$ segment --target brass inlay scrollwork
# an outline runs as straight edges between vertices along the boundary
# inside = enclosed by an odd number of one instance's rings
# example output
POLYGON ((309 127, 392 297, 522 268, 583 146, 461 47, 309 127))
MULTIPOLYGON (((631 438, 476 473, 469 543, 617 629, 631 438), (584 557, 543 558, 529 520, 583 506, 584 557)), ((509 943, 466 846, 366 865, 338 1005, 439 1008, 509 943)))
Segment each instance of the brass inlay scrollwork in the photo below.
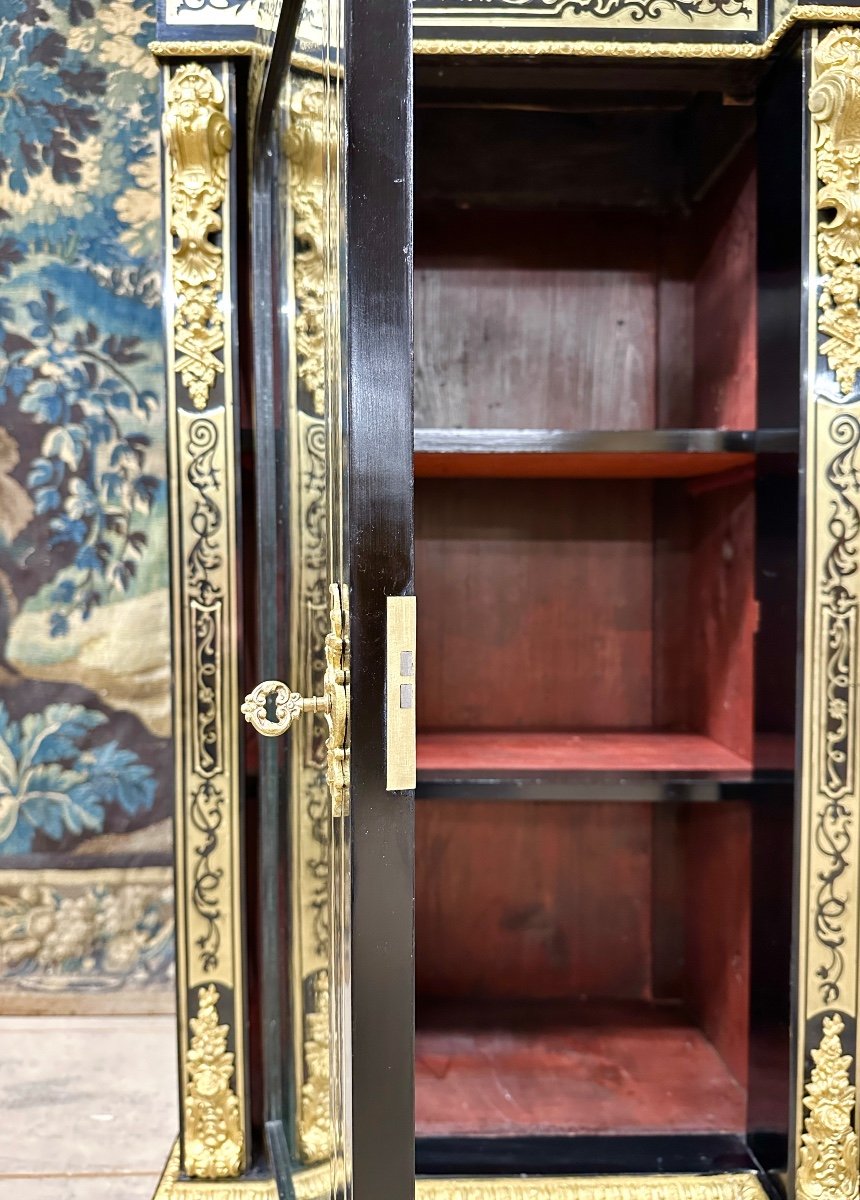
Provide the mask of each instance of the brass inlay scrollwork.
POLYGON ((807 1111, 801 1142, 800 1156, 796 1177, 796 1200, 856 1200, 860 1191, 858 1176, 858 1138, 852 1126, 856 1094, 849 1077, 853 1057, 844 1053, 840 1036, 844 1030, 844 1021, 836 1014, 823 1018, 821 1042, 810 1052, 814 1064, 802 1102, 807 1111))
POLYGON ((508 31, 521 27, 533 34, 550 33, 579 26, 584 28, 601 24, 622 29, 645 27, 715 29, 755 28, 758 6, 746 0, 551 0, 468 0, 449 1, 443 7, 435 0, 414 0, 414 22, 416 29, 432 31, 433 27, 508 31))
POLYGON ((816 22, 826 24, 857 19, 857 9, 846 5, 797 4, 781 17, 772 32, 762 41, 711 42, 622 40, 624 33, 616 40, 591 38, 525 37, 490 38, 477 36, 468 37, 434 36, 434 26, 417 21, 413 52, 418 55, 450 56, 456 55, 504 57, 549 55, 571 57, 645 59, 754 60, 768 58, 795 25, 816 22))
POLYGON ((225 344, 220 299, 223 283, 223 247, 210 239, 221 230, 220 210, 225 198, 227 156, 232 144, 232 128, 224 112, 224 90, 209 68, 189 62, 173 73, 167 91, 164 130, 169 156, 171 201, 170 229, 176 240, 171 257, 175 301, 174 334, 177 356, 176 367, 196 409, 205 409, 217 374, 225 370, 219 354, 225 344))
POLYGON ((856 1035, 858 1000, 858 884, 860 880, 857 834, 860 751, 857 692, 860 673, 860 419, 857 377, 860 361, 860 30, 845 27, 810 35, 810 88, 808 98, 810 145, 808 190, 814 199, 807 217, 806 461, 802 746, 797 930, 797 1019, 795 1059, 795 1189, 798 1200, 858 1200, 857 1141, 854 1130, 856 1035))
POLYGON ((817 247, 820 286, 818 327, 822 338, 820 348, 836 378, 843 396, 853 393, 860 364, 860 31, 843 27, 830 32, 814 50, 816 78, 809 95, 809 108, 817 128, 816 161, 819 186, 816 201, 819 212, 817 247))
POLYGON ((176 923, 180 1076, 185 1117, 180 1149, 184 1174, 208 1180, 239 1176, 245 1168, 246 1144, 244 954, 242 927, 239 732, 225 708, 238 689, 238 561, 235 422, 231 344, 224 339, 225 315, 230 306, 229 189, 231 126, 224 109, 226 69, 190 62, 165 72, 166 212, 173 235, 167 245, 170 316, 168 375, 168 425, 172 624, 174 648, 173 708, 175 795, 176 923))
POLYGON ((199 989, 197 1016, 190 1021, 192 1036, 186 1059, 187 1083, 185 1098, 185 1167, 188 1174, 205 1179, 221 1179, 236 1176, 242 1170, 243 1140, 238 1099, 231 1086, 234 1070, 234 1055, 227 1048, 228 1026, 219 1023, 218 1010, 219 993, 213 984, 199 989))

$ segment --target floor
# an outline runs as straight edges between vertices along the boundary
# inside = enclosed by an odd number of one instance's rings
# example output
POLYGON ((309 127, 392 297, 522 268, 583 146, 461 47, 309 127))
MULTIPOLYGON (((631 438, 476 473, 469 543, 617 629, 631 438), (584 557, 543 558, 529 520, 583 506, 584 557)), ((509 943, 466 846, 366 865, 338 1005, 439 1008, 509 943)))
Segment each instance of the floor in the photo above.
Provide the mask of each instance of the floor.
POLYGON ((80 1017, 0 1017, 0 1200, 150 1200, 178 1128, 174 1028, 172 1017, 80 1017))

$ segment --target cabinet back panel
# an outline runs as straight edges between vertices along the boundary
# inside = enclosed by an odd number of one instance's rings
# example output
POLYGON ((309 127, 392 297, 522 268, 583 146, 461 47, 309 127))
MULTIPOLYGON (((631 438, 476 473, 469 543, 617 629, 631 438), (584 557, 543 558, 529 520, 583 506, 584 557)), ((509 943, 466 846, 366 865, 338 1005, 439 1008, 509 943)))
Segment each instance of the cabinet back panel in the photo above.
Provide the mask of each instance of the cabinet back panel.
POLYGON ((419 213, 416 223, 415 306, 415 414, 418 427, 485 427, 637 430, 674 427, 755 428, 756 417, 757 278, 756 273, 756 176, 749 152, 742 152, 725 176, 686 220, 676 217, 663 220, 644 213, 563 213, 551 218, 533 213, 478 210, 419 213))
POLYGON ((415 413, 418 427, 539 427, 571 429, 653 429, 656 401, 657 245, 653 220, 545 220, 545 232, 535 228, 536 215, 478 213, 452 216, 438 255, 417 257, 415 273, 415 413), (529 257, 522 254, 523 241, 528 243, 529 257))
POLYGON ((550 729, 650 728, 652 721, 652 485, 646 481, 590 481, 418 480, 416 490, 416 591, 419 596, 418 653, 422 674, 418 695, 418 721, 425 728, 550 729))
POLYGON ((448 997, 467 996, 555 998, 604 997, 650 999, 651 987, 652 809, 646 804, 534 805, 425 801, 416 808, 416 988, 420 994, 448 997))

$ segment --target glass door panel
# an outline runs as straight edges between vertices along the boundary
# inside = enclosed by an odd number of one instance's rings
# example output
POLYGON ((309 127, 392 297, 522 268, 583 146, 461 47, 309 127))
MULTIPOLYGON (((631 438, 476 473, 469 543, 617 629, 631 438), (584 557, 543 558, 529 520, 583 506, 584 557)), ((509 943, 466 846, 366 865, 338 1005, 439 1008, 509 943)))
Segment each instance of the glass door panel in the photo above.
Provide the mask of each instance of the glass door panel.
POLYGON ((383 136, 373 146, 366 135, 408 110, 408 8, 392 4, 392 43, 373 49, 365 0, 323 0, 280 15, 266 74, 259 58, 251 70, 251 87, 259 93, 253 151, 254 462, 257 518, 259 685, 246 702, 246 716, 262 735, 259 741, 260 1022, 263 1087, 262 1116, 273 1162, 302 1196, 412 1195, 412 1034, 411 797, 385 788, 385 616, 387 597, 403 594, 411 580, 411 399, 409 361, 408 267, 403 271, 404 229, 408 235, 407 126, 397 126, 386 152, 383 136), (386 315, 369 309, 364 297, 380 285, 397 314, 385 324, 392 341, 389 357, 378 361, 361 351, 386 315), (370 999, 374 981, 387 971, 395 983, 398 1013, 382 1027, 370 999), (354 233, 368 190, 364 172, 369 170, 379 224, 373 251, 354 233), (383 1143, 397 1124, 403 1094, 411 1108, 402 1147, 383 1161, 383 1143), (393 86, 380 88, 375 80, 386 77, 386 57, 400 66, 393 86), (376 1052, 355 1063, 354 1045, 363 1027, 362 1045, 376 1052), (372 545, 372 531, 389 521, 388 541, 372 545), (370 1096, 374 1115, 354 1133, 353 1112, 369 1113, 370 1096), (347 154, 348 144, 370 146, 370 158, 347 154), (389 854, 392 837, 407 856, 389 854))

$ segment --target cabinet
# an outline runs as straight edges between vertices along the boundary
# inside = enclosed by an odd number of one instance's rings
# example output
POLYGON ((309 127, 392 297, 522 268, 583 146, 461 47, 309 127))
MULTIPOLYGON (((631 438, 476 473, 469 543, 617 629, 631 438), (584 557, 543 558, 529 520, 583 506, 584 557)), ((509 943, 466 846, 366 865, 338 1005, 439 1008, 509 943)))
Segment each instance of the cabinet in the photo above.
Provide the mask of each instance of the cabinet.
MULTIPOLYGON (((199 165, 222 137, 222 188, 199 232, 222 274, 207 282, 223 305, 205 397, 181 356, 173 361, 175 474, 191 484, 174 495, 175 627, 186 651, 177 680, 180 1064, 185 1123, 161 1195, 244 1195, 444 1200, 856 1198, 857 796, 857 371, 860 367, 859 104, 860 34, 838 10, 671 3, 436 5, 329 1, 284 7, 247 30, 247 58, 228 43, 163 42, 168 120, 167 173, 174 281, 186 262, 181 203, 199 165), (210 766, 205 687, 219 694, 234 756, 220 775, 210 766), (201 466, 199 421, 218 415, 237 448, 201 466), (224 549, 202 519, 226 478, 233 541, 224 549), (198 121, 181 109, 183 70, 220 85, 198 84, 198 121), (240 619, 198 582, 217 576, 240 619)), ((177 289, 175 343, 183 348, 197 279, 177 289)))
POLYGON ((607 65, 559 69, 547 87, 542 64, 471 86, 467 68, 419 69, 416 96, 415 309, 416 591, 419 598, 418 781, 416 821, 416 1113, 419 1161, 473 1170, 497 1160, 533 1170, 542 1159, 583 1172, 689 1154, 688 1167, 752 1153, 777 1168, 787 1126, 794 696, 798 390, 775 385, 771 356, 799 363, 799 321, 778 332, 780 348, 759 346, 759 214, 768 202, 759 156, 779 157, 782 186, 800 177, 799 145, 765 149, 773 104, 785 122, 800 100, 788 66, 734 104, 717 69, 690 76, 664 68, 625 79, 607 65))

